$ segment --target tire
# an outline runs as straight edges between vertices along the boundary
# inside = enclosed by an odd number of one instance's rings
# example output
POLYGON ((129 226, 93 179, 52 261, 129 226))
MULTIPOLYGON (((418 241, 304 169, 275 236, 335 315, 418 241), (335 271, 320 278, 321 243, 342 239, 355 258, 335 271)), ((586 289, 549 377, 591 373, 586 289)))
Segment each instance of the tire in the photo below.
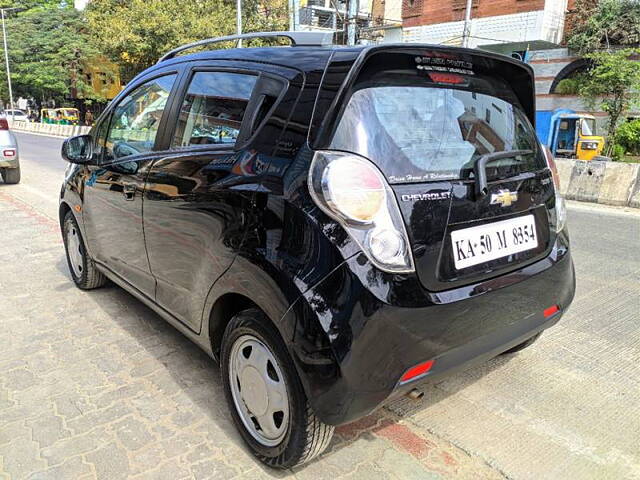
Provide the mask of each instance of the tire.
POLYGON ((3 179, 6 184, 19 184, 21 177, 21 173, 19 165, 17 168, 3 168, 1 174, 3 179))
POLYGON ((502 353, 504 354, 511 354, 516 353, 530 346, 538 340, 542 334, 542 332, 539 332, 539 333, 518 345, 517 345, 506 351, 502 353))
POLYGON ((71 211, 68 211, 64 218, 62 227, 63 237, 68 265, 72 278, 77 287, 84 290, 94 289, 103 286, 106 282, 106 278, 96 267, 95 263, 88 255, 76 220, 71 211), (77 247, 78 251, 76 255, 73 253, 77 247))
POLYGON ((257 309, 248 309, 237 314, 226 327, 221 346, 221 373, 226 398, 234 421, 244 440, 258 459, 269 467, 284 469, 305 463, 322 453, 327 447, 333 435, 334 427, 323 423, 318 419, 310 406, 292 360, 280 335, 268 318, 257 309), (282 414, 279 428, 275 416, 283 412, 272 413, 272 394, 268 393, 266 385, 269 380, 264 375, 270 376, 273 385, 282 390, 280 382, 284 383, 288 415, 282 414), (260 408, 264 407, 263 417, 274 419, 273 425, 282 430, 281 438, 267 439, 257 418, 250 409, 255 407, 256 401, 260 408), (259 380, 250 383, 255 377, 246 374, 252 365, 248 363, 237 369, 237 359, 244 358, 241 362, 252 362, 254 352, 259 358, 257 362, 266 365, 259 380), (246 402, 242 393, 242 384, 250 397, 246 402), (230 385, 232 376, 237 387, 230 385), (270 364, 269 353, 276 364, 270 364), (256 390, 267 395, 255 395, 256 390), (245 422, 254 427, 247 426, 245 422))

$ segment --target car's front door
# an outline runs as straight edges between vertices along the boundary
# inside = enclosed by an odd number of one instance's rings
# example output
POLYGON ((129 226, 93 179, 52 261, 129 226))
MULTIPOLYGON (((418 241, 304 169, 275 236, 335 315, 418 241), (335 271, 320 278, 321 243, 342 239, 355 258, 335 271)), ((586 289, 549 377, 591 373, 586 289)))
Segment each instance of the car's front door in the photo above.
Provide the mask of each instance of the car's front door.
POLYGON ((177 77, 177 72, 170 72, 137 84, 117 102, 108 115, 97 128, 97 143, 102 146, 96 165, 89 166, 84 187, 83 218, 90 252, 94 259, 107 267, 150 298, 155 295, 155 280, 151 274, 145 246, 142 217, 142 205, 144 186, 149 167, 157 157, 155 149, 156 141, 164 126, 164 113, 177 77))

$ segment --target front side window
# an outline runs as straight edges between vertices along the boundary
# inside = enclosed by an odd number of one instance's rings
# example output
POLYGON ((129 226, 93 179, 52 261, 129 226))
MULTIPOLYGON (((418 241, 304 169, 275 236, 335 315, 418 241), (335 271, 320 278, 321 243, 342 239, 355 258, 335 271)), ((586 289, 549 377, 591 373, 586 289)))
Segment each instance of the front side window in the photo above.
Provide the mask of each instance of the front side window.
POLYGON ((587 136, 592 136, 596 134, 595 121, 595 119, 584 118, 581 123, 582 127, 582 135, 587 136))
POLYGON ((154 79, 138 87, 120 101, 113 111, 111 118, 111 124, 106 140, 105 153, 103 161, 114 161, 130 156, 151 151, 154 146, 160 123, 168 98, 176 77, 175 73, 154 79))
POLYGON ((186 147, 194 145, 233 145, 238 137, 244 114, 257 79, 256 76, 243 74, 222 72, 195 72, 180 110, 177 127, 173 142, 173 147, 186 147))

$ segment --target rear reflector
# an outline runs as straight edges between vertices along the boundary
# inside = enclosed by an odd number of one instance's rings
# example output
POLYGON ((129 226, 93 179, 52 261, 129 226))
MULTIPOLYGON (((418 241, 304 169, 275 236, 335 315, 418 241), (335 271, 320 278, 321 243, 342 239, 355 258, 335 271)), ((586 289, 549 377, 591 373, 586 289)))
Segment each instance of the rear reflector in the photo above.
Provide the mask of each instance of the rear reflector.
POLYGON ((423 363, 417 365, 407 370, 400 380, 400 383, 405 383, 428 372, 432 367, 434 363, 434 360, 430 360, 423 363))
POLYGON ((16 155, 16 151, 13 149, 8 149, 3 151, 3 156, 6 157, 13 157, 16 155))
POLYGON ((556 305, 554 305, 544 310, 543 313, 544 317, 546 318, 550 317, 559 311, 559 307, 556 305))

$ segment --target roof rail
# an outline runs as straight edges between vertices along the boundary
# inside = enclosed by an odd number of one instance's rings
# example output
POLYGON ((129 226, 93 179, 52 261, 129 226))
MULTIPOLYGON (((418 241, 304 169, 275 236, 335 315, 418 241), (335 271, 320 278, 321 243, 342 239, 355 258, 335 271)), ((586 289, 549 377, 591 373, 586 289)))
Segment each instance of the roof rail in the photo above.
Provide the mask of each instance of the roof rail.
POLYGON ((293 46, 324 46, 333 44, 333 32, 295 31, 284 31, 280 32, 256 32, 212 38, 199 41, 184 45, 170 51, 160 58, 159 63, 175 57, 178 53, 193 48, 210 44, 231 41, 240 41, 244 39, 261 38, 275 38, 282 37, 290 39, 293 46))

